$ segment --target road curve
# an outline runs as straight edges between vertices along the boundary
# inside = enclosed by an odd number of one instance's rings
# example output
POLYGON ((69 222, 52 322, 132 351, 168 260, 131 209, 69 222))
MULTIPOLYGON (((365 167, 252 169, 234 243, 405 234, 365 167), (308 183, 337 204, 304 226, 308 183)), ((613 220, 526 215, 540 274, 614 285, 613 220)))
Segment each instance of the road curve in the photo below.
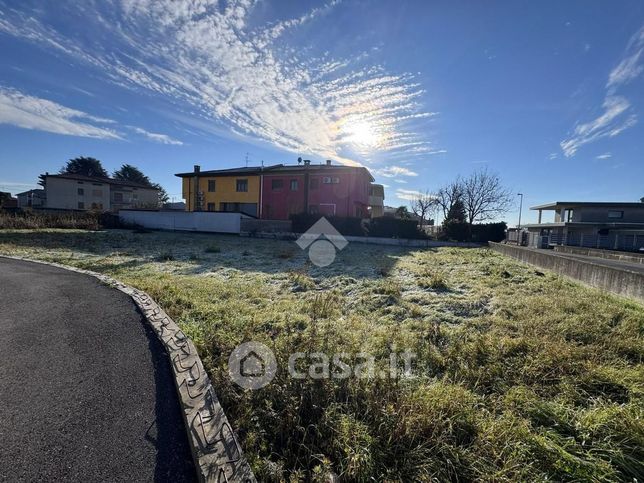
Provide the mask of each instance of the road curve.
POLYGON ((170 366, 161 344, 127 295, 104 285, 92 277, 41 264, 0 258, 0 481, 196 481, 196 476, 170 366))

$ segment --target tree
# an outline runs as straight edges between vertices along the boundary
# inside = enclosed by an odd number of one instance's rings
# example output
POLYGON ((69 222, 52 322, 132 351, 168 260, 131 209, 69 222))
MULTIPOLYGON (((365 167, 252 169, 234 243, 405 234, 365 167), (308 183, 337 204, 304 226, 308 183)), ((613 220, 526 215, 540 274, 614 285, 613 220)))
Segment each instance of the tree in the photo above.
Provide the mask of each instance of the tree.
POLYGON ((405 219, 411 219, 410 213, 409 212, 406 206, 399 206, 395 211, 394 215, 396 218, 405 219))
POLYGON ((152 183, 148 177, 140 170, 136 167, 128 164, 123 164, 118 170, 114 171, 113 176, 114 179, 133 182, 145 185, 146 186, 152 186, 152 183))
POLYGON ((436 203, 441 208, 444 220, 448 218, 448 214, 452 208, 453 204, 458 200, 462 198, 462 192, 463 188, 461 179, 459 178, 438 190, 436 194, 436 203))
POLYGON ((163 205, 169 201, 169 197, 166 191, 160 184, 152 182, 141 170, 134 166, 127 164, 123 164, 120 168, 113 173, 113 178, 124 181, 128 181, 138 183, 158 190, 159 194, 158 199, 159 205, 163 205))
POLYGON ((510 191, 503 186, 498 175, 490 172, 485 168, 474 173, 461 182, 462 200, 464 206, 468 224, 471 226, 475 221, 481 222, 490 220, 507 211, 511 205, 513 198, 510 191))
POLYGON ((107 171, 103 167, 100 160, 90 157, 81 157, 70 159, 60 171, 61 174, 76 174, 93 177, 109 178, 107 171))
POLYGON ((445 219, 446 223, 447 221, 466 222, 466 212, 465 207, 463 203, 460 199, 456 199, 450 208, 445 219))
POLYGON ((435 210, 437 203, 436 196, 435 196, 427 191, 424 193, 418 193, 410 202, 410 208, 413 213, 420 218, 420 226, 422 227, 425 223, 426 218, 429 221, 430 216, 435 210))

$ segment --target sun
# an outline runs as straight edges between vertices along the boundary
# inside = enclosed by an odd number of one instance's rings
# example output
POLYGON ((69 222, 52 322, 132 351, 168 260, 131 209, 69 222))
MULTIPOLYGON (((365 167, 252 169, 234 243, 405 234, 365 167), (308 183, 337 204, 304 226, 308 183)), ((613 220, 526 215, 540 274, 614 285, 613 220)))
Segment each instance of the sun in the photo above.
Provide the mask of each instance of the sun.
POLYGON ((380 135, 378 131, 371 123, 364 121, 358 121, 349 123, 345 126, 346 140, 351 143, 359 147, 371 149, 378 147, 380 140, 380 135))

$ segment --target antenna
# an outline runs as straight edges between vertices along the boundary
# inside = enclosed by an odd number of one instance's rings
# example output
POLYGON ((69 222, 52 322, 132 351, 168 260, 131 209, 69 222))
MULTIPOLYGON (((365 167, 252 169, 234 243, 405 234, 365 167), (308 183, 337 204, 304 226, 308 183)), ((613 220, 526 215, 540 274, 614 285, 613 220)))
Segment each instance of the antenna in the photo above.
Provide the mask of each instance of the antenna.
POLYGON ((249 158, 249 154, 250 153, 246 152, 245 159, 245 166, 248 167, 249 158))

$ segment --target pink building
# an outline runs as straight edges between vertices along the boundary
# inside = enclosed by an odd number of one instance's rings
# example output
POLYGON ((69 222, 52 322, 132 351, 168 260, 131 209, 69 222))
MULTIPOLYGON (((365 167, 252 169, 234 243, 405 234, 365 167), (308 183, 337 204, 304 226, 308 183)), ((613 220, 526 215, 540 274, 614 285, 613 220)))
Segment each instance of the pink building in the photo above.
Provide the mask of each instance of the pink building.
POLYGON ((351 217, 368 217, 369 193, 370 186, 374 179, 366 168, 336 165, 331 165, 330 161, 321 165, 312 165, 307 160, 303 164, 287 166, 283 165, 274 166, 264 169, 261 174, 260 215, 262 219, 289 219, 289 215, 302 213, 321 214, 328 216, 351 217))

